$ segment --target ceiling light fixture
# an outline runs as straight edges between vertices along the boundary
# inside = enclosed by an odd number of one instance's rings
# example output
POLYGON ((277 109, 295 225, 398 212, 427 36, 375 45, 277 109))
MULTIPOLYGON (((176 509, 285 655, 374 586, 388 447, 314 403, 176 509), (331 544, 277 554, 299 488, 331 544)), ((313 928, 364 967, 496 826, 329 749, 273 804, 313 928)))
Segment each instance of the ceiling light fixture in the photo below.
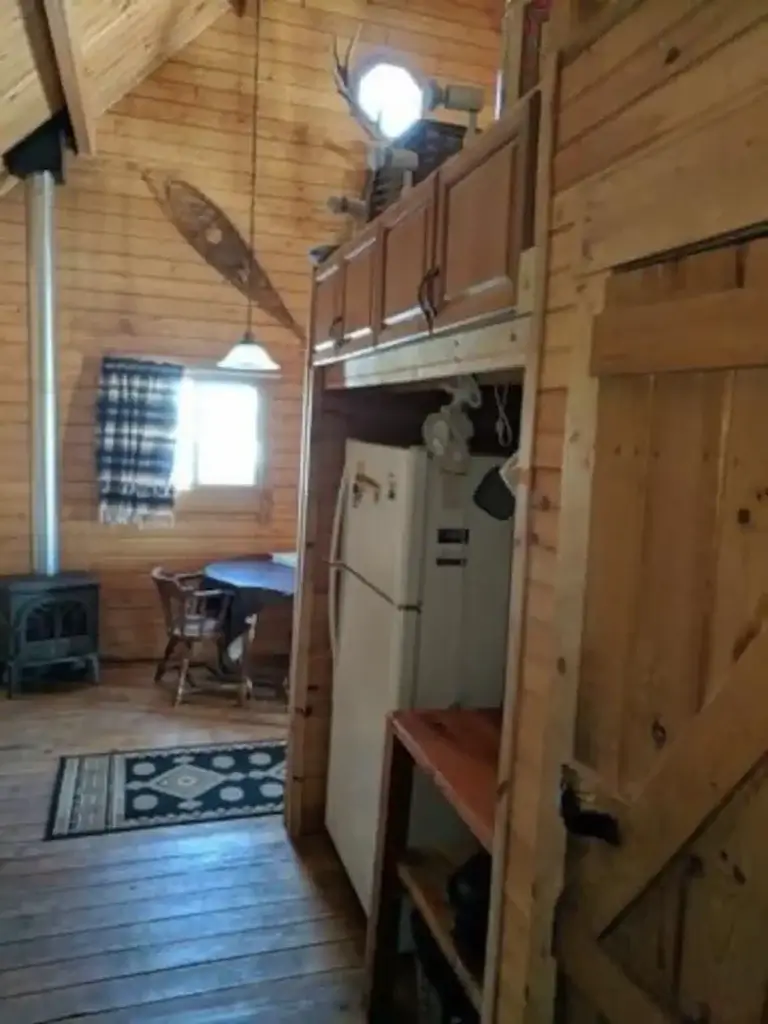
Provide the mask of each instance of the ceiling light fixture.
MULTIPOLYGON (((254 280, 249 280, 248 284, 246 329, 240 340, 217 365, 223 369, 244 371, 273 376, 280 372, 280 366, 261 344, 257 342, 253 330, 254 292, 254 280)), ((257 167, 257 146, 259 79, 260 37, 262 8, 261 0, 256 0, 254 14, 255 23, 254 38, 254 48, 251 153, 251 180, 249 242, 250 250, 249 276, 252 276, 256 267, 255 250, 255 226, 257 167)))

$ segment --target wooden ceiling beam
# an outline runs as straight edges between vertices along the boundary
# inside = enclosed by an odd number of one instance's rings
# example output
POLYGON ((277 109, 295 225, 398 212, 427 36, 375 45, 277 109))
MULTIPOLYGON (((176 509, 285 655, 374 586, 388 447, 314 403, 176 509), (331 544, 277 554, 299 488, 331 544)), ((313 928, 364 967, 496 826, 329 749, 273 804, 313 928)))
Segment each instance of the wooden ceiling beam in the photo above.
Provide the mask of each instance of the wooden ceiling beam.
POLYGON ((3 168, 0 163, 0 199, 13 189, 20 179, 13 175, 3 168))
POLYGON ((95 150, 95 120, 92 110, 81 44, 73 24, 71 0, 42 0, 53 46, 63 92, 73 129, 78 152, 82 154, 93 154, 95 150))

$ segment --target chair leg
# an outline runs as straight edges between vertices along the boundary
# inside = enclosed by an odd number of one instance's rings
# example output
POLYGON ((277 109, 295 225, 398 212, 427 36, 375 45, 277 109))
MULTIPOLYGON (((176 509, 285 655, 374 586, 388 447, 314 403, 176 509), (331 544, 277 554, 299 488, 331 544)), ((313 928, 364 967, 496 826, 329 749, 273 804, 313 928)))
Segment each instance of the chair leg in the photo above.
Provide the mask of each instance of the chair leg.
POLYGON ((168 640, 162 657, 156 668, 154 680, 157 683, 161 682, 167 668, 168 662, 175 648, 179 637, 171 636, 168 640))
POLYGON ((239 686, 238 697, 240 706, 245 706, 248 700, 252 699, 253 688, 253 684, 251 680, 247 675, 243 675, 239 686))
POLYGON ((182 702, 186 688, 187 678, 189 669, 191 652, 189 646, 185 644, 185 652, 181 663, 174 705, 177 706, 182 702))

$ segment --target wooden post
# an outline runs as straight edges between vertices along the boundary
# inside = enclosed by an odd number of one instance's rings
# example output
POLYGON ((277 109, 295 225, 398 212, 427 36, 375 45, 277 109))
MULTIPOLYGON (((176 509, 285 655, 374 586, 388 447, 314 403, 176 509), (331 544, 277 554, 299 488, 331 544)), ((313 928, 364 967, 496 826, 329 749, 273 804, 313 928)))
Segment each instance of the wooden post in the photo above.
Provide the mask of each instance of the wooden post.
POLYGON ((397 738, 389 720, 387 732, 375 870, 373 899, 366 941, 366 978, 365 1003, 370 1024, 391 1024, 393 1018, 393 999, 397 974, 399 926, 402 902, 402 891, 398 876, 397 865, 406 849, 412 797, 414 765, 412 758, 397 738))

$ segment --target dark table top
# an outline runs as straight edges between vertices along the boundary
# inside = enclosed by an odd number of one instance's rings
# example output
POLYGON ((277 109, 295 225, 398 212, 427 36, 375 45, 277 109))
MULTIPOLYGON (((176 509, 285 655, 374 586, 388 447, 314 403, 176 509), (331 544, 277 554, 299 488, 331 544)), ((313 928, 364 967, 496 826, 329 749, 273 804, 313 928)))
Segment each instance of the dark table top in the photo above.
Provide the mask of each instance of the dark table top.
POLYGON ((276 596, 289 597, 294 595, 296 584, 296 570, 293 566, 267 558, 260 559, 242 559, 212 563, 205 567, 204 574, 206 580, 214 584, 240 591, 263 591, 265 599, 271 594, 276 596))

